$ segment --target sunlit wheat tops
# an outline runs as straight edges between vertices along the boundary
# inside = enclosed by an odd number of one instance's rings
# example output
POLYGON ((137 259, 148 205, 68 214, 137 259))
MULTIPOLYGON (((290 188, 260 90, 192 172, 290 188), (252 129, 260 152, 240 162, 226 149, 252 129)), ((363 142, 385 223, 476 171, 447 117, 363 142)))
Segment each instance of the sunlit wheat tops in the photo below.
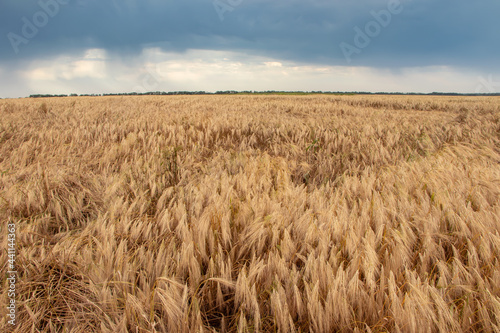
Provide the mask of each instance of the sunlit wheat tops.
MULTIPOLYGON (((17 332, 410 332, 499 332, 500 320, 500 98, 358 96, 173 96, 165 97, 121 97, 0 100, 0 221, 16 221, 19 280, 17 284, 18 317, 17 332)), ((0 324, 8 330, 5 306, 1 306, 0 324)), ((0 264, 5 268, 8 252, 2 249, 0 264)), ((2 223, 1 242, 6 245, 7 231, 2 223)), ((6 289, 2 287, 2 302, 7 300, 6 289)), ((2 285, 7 286, 6 275, 1 275, 2 285)))

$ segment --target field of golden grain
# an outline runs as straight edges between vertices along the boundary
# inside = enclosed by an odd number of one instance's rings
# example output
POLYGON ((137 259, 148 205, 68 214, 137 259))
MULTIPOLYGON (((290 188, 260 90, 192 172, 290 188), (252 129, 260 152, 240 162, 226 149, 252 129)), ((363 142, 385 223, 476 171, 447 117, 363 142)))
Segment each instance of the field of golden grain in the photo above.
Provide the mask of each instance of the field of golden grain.
POLYGON ((18 332, 463 332, 472 331, 496 332, 500 331, 500 97, 322 96, 237 96, 110 97, 0 100, 0 197, 2 290, 0 327, 18 332), (8 324, 7 223, 16 224, 16 327, 8 324))

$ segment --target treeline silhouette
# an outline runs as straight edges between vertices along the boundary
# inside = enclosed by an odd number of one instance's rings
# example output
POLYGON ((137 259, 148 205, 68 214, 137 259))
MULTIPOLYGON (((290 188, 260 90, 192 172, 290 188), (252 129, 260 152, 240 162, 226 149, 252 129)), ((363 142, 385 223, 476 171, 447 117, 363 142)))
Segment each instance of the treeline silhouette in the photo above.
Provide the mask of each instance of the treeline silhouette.
POLYGON ((500 93, 447 93, 443 92, 421 93, 384 92, 367 92, 363 91, 343 92, 321 91, 276 91, 272 90, 268 91, 241 91, 228 90, 224 91, 209 92, 203 91, 181 91, 167 92, 161 91, 138 93, 139 92, 119 93, 87 94, 77 94, 73 93, 68 95, 64 94, 33 94, 28 97, 33 98, 64 97, 82 97, 87 96, 87 97, 110 96, 133 96, 140 95, 138 96, 151 95, 218 95, 241 94, 250 94, 261 95, 270 94, 293 95, 327 94, 336 95, 424 95, 428 96, 432 95, 441 96, 500 96, 500 93))

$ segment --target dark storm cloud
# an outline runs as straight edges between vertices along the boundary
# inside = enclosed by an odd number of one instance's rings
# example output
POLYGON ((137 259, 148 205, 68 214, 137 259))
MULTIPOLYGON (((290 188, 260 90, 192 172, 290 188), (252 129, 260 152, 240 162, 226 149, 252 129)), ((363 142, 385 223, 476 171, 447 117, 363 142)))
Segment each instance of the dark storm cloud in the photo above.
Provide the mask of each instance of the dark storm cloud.
POLYGON ((401 0, 402 12, 391 16, 389 24, 383 26, 364 48, 355 45, 356 27, 365 33, 366 24, 375 20, 372 13, 387 9, 392 0, 361 1, 283 0, 218 0, 219 14, 212 0, 161 1, 157 0, 52 0, 30 1, 4 0, 0 6, 0 65, 62 54, 72 54, 88 48, 103 48, 115 56, 130 57, 140 53, 145 45, 159 45, 166 51, 182 52, 187 49, 238 50, 297 62, 380 67, 447 65, 480 68, 498 67, 498 55, 500 51, 500 22, 497 18, 500 11, 500 2, 495 0, 473 1, 466 0, 408 1, 401 0), (36 19, 41 25, 34 36, 23 36, 23 27, 28 20, 32 25, 36 19), (43 21, 43 4, 58 4, 57 13, 43 21), (343 42, 357 49, 348 63, 339 45, 343 42))

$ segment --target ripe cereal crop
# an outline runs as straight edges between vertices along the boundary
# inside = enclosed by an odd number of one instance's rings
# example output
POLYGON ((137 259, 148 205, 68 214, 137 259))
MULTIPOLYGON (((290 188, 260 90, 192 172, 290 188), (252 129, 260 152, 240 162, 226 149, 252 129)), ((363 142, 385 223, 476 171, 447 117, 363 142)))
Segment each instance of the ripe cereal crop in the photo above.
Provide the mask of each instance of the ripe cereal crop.
MULTIPOLYGON (((6 306, 1 307, 0 327, 18 332, 485 332, 500 332, 500 97, 315 95, 295 96, 209 95, 195 96, 78 97, 38 99, 0 100, 0 184, 1 258, 2 271, 7 271, 7 222, 16 224, 16 326, 9 326, 6 306)), ((9 301, 7 274, 2 273, 2 305, 9 301)))

